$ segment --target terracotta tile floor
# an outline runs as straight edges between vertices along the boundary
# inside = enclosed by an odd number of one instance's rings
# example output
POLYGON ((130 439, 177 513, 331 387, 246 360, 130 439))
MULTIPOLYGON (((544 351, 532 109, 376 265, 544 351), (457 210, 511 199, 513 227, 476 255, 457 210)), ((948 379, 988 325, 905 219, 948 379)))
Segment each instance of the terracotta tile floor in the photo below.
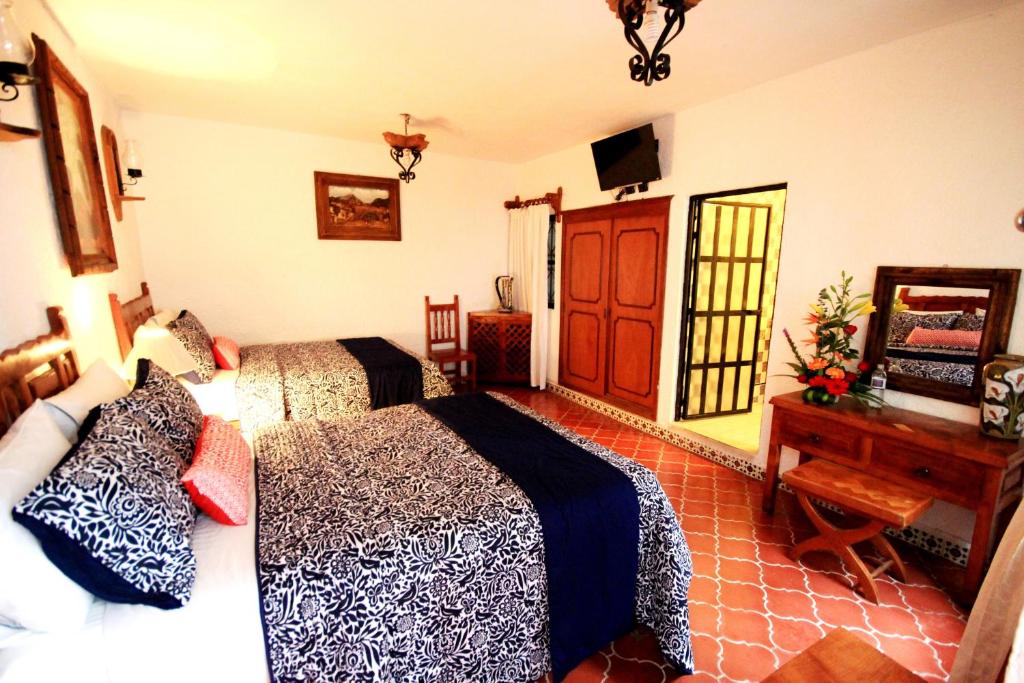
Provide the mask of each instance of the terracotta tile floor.
MULTIPOLYGON (((677 511, 694 559, 694 576, 689 595, 696 675, 679 681, 758 681, 839 625, 843 626, 927 680, 946 680, 965 627, 965 616, 911 559, 907 566, 912 579, 906 586, 886 577, 878 579, 880 605, 869 603, 851 590, 852 578, 834 557, 817 552, 804 557, 805 565, 792 562, 786 554, 795 542, 810 535, 812 529, 791 494, 781 493, 774 518, 760 513, 761 483, 552 394, 518 389, 501 389, 509 395, 578 432, 654 469, 677 511)), ((580 665, 567 679, 568 683, 673 681, 674 675, 663 662, 652 634, 639 632, 627 636, 580 665)))

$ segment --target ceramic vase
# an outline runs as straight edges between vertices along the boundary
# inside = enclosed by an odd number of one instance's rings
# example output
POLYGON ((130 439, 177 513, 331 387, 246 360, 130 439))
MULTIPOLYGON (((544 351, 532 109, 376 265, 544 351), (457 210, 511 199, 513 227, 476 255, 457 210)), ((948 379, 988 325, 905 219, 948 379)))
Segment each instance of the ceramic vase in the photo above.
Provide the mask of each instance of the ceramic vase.
POLYGON ((802 394, 802 400, 806 403, 818 405, 835 405, 838 401, 839 397, 830 393, 823 387, 807 387, 802 394))
POLYGON ((994 360, 986 365, 983 371, 983 396, 980 408, 980 429, 982 433, 993 437, 1011 440, 1019 440, 1024 432, 1024 356, 1014 355, 996 355, 994 360))

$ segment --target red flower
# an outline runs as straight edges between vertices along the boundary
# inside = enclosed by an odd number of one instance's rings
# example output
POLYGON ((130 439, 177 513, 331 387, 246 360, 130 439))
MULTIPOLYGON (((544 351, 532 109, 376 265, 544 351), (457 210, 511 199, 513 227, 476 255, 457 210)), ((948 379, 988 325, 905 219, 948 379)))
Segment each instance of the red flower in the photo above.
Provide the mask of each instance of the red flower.
POLYGON ((826 383, 826 389, 829 394, 840 396, 846 393, 849 387, 848 383, 844 380, 832 380, 826 383))
POLYGON ((806 384, 808 380, 806 374, 801 374, 796 377, 796 378, 798 382, 802 384, 806 384))
POLYGON ((826 378, 820 375, 816 375, 811 377, 808 381, 808 385, 811 387, 816 387, 825 386, 828 381, 826 378))
POLYGON ((869 371, 871 369, 871 365, 866 361, 862 361, 857 365, 857 369, 862 373, 869 371))
POLYGON ((844 327, 844 332, 848 335, 852 335, 857 332, 858 328, 855 325, 849 324, 844 327))
POLYGON ((845 376, 845 380, 848 384, 852 384, 856 381, 858 377, 856 373, 850 372, 846 372, 845 376))

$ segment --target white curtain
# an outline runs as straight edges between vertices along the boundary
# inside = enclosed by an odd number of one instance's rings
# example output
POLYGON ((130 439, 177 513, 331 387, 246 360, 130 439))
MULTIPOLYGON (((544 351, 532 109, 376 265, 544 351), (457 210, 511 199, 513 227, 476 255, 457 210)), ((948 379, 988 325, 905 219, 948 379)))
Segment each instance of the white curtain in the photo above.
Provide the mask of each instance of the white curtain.
POLYGON ((540 204, 509 211, 509 255, 508 272, 513 278, 513 307, 519 311, 528 311, 532 313, 531 354, 531 386, 542 388, 546 387, 548 348, 547 267, 547 240, 550 211, 550 205, 540 204))

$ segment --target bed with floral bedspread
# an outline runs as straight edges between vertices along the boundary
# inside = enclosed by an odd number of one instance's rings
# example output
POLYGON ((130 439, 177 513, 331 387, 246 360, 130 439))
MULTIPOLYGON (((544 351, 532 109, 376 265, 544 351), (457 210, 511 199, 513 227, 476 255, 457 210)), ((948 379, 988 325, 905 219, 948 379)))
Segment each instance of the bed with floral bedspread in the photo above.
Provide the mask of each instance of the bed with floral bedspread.
MULTIPOLYGON (((471 397, 457 396, 374 411, 356 420, 283 422, 260 429, 255 438, 257 465, 257 559, 268 664, 272 681, 325 680, 380 681, 535 681, 552 669, 549 590, 542 519, 524 491, 424 406, 444 402, 454 411, 465 411, 471 397)), ((629 621, 652 629, 667 661, 681 673, 693 672, 686 596, 692 573, 691 558, 674 511, 653 472, 501 396, 487 394, 502 405, 547 427, 555 436, 630 481, 638 504, 635 576, 629 621)))
MULTIPOLYGON (((371 394, 366 372, 360 361, 336 340, 247 346, 241 349, 241 366, 235 389, 242 429, 249 432, 257 427, 286 420, 320 419, 324 420, 355 417, 371 411, 371 394)), ((451 387, 434 362, 405 351, 419 359, 422 369, 422 396, 427 399, 452 394, 451 387)))

